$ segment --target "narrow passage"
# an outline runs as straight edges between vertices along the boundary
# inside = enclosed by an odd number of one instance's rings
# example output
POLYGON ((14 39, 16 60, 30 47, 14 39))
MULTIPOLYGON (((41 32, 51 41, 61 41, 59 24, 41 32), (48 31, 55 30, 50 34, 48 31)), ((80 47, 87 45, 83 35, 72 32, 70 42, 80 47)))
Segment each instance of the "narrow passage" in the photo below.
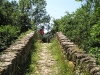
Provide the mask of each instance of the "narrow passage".
POLYGON ((63 55, 62 51, 59 45, 57 40, 55 38, 54 40, 53 38, 52 43, 38 43, 40 42, 35 43, 35 46, 32 53, 31 58, 31 64, 29 64, 29 68, 26 70, 28 70, 25 75, 73 75, 72 72, 71 67, 68 66, 68 61, 66 60, 65 59, 63 55))
POLYGON ((39 70, 36 70, 34 75, 56 75, 57 73, 57 67, 54 67, 55 63, 56 65, 56 60, 53 58, 51 53, 49 49, 48 51, 48 47, 49 47, 51 43, 43 43, 39 44, 41 45, 39 50, 37 54, 39 56, 39 60, 37 62, 37 67, 35 67, 39 70))

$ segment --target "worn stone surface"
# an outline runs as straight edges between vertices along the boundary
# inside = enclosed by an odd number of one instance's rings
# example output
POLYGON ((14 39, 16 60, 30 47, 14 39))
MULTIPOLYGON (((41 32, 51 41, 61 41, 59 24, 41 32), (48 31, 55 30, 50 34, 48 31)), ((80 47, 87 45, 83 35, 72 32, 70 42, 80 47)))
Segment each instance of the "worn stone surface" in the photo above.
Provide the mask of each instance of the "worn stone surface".
POLYGON ((28 35, 27 33, 26 36, 17 41, 8 48, 5 50, 4 51, 2 55, 0 55, 0 75, 22 75, 20 74, 22 69, 23 69, 23 65, 25 65, 26 59, 30 51, 30 49, 34 40, 35 35, 34 30, 32 33, 31 31, 28 35))
POLYGON ((37 65, 38 64, 36 68, 37 68, 36 72, 32 75, 56 75, 58 72, 58 68, 56 67, 54 67, 54 64, 55 66, 57 62, 52 55, 51 51, 47 49, 49 48, 47 47, 49 47, 51 43, 41 43, 41 47, 40 51, 38 51, 39 60, 37 61, 37 65), (55 68, 53 70, 52 66, 53 67, 55 68))
POLYGON ((84 51, 82 51, 72 42, 64 35, 63 34, 62 32, 57 32, 56 35, 60 45, 63 46, 60 48, 62 48, 64 52, 63 52, 67 58, 68 59, 71 61, 73 61, 76 65, 77 67, 78 65, 79 69, 83 69, 84 71, 84 69, 88 71, 90 74, 91 75, 100 75, 100 66, 98 66, 97 61, 95 58, 96 57, 88 54, 84 51))

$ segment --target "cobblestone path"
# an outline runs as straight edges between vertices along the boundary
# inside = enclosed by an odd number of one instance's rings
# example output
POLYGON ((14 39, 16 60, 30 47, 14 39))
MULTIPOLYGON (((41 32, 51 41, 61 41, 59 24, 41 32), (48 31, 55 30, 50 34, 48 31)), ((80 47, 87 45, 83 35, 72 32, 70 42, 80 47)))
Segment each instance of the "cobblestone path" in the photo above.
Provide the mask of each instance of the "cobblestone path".
POLYGON ((48 51, 48 47, 49 47, 51 43, 41 43, 41 47, 39 53, 38 51, 39 60, 37 62, 37 69, 38 69, 35 73, 34 75, 56 75, 57 73, 57 67, 55 66, 56 62, 56 61, 53 57, 50 51, 49 49, 48 51))

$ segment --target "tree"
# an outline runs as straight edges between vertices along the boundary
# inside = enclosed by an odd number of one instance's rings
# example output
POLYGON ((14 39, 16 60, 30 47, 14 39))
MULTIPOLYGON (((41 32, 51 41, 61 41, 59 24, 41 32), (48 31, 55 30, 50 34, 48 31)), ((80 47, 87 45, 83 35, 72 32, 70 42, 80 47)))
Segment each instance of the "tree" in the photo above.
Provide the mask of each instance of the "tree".
POLYGON ((35 22, 36 27, 40 24, 45 23, 43 24, 48 23, 49 23, 50 19, 50 15, 47 15, 46 8, 45 9, 46 5, 46 1, 44 0, 39 1, 41 0, 35 0, 35 8, 33 14, 34 20, 34 24, 35 22))
POLYGON ((58 20, 59 19, 54 20, 54 24, 53 29, 56 31, 60 31, 64 33, 67 37, 81 48, 87 52, 93 54, 97 55, 95 56, 99 58, 97 59, 100 60, 100 55, 99 57, 100 53, 100 30, 99 32, 100 28, 100 13, 99 15, 100 11, 100 1, 98 0, 75 0, 77 1, 81 1, 83 2, 81 7, 79 8, 74 12, 70 14, 71 13, 68 13, 60 19, 58 20))
POLYGON ((44 0, 27 0, 23 1, 25 0, 20 0, 19 3, 19 7, 21 11, 21 13, 27 15, 30 20, 34 22, 30 22, 34 24, 35 24, 36 27, 42 23, 48 23, 50 21, 50 17, 49 14, 48 16, 45 8, 46 6, 46 1, 44 0))

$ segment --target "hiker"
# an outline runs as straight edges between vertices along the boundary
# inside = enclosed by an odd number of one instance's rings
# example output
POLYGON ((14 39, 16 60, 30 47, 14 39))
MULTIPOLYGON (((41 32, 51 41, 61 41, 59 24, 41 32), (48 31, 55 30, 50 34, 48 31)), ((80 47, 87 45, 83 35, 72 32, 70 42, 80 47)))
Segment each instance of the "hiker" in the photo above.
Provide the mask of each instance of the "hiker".
POLYGON ((43 42, 43 38, 44 30, 44 26, 42 26, 39 31, 40 35, 40 42, 43 42))

